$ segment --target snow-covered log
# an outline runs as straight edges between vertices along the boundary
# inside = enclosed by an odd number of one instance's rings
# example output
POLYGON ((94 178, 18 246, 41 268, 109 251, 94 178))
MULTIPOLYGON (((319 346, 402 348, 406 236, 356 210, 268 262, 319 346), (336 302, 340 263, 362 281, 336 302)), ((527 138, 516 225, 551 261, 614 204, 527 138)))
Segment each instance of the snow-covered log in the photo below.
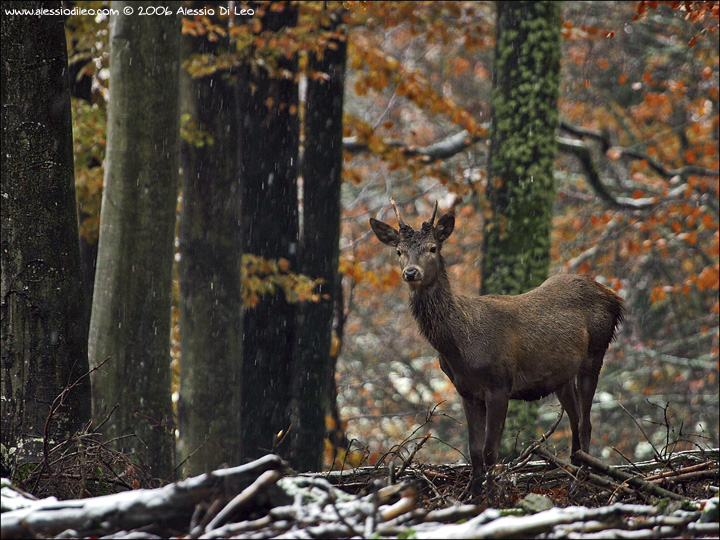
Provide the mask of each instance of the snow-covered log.
POLYGON ((128 530, 156 523, 159 527, 186 528, 189 522, 196 504, 202 501, 211 499, 218 491, 231 498, 253 483, 261 473, 272 470, 278 471, 283 469, 283 462, 278 456, 269 455, 245 465, 216 471, 171 484, 157 489, 142 489, 93 498, 63 501, 58 501, 54 498, 39 500, 23 508, 3 513, 1 529, 3 539, 49 537, 70 529, 98 536, 121 530, 128 530))

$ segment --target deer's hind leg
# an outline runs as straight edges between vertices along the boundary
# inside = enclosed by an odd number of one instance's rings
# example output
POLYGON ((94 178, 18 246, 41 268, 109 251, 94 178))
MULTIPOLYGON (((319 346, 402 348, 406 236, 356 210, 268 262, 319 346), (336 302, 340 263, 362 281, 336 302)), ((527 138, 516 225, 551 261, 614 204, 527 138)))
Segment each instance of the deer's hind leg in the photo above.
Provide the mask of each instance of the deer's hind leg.
POLYGON ((572 443, 571 452, 574 453, 581 448, 581 433, 580 429, 581 419, 581 406, 579 401, 575 378, 574 377, 555 392, 563 408, 567 413, 570 424, 572 436, 572 443))
POLYGON ((580 418, 579 422, 580 434, 580 447, 584 452, 589 453, 590 442, 592 429, 590 416, 592 404, 598 381, 600 368, 602 364, 602 355, 599 362, 596 362, 592 369, 580 372, 577 377, 578 393, 580 408, 580 418))

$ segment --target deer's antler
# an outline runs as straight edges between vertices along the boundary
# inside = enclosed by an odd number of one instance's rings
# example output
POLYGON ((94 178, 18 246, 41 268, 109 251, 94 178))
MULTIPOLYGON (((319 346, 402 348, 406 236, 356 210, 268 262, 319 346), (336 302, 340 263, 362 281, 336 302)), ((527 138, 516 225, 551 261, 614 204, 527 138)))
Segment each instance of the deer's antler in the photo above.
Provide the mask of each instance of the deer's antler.
POLYGON ((431 227, 434 227, 434 223, 438 206, 438 201, 436 200, 434 204, 432 215, 429 221, 431 227))
POLYGON ((394 200, 391 196, 390 201, 396 215, 397 220, 400 227, 407 227, 407 226, 400 216, 398 209, 394 200))

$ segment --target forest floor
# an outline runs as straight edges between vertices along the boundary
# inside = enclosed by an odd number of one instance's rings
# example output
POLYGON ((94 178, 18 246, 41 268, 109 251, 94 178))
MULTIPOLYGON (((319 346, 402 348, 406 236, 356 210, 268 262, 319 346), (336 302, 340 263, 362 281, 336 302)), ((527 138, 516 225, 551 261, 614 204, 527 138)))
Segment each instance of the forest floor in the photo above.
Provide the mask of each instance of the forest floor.
MULTIPOLYGON (((720 455, 719 449, 680 452, 650 461, 611 467, 583 453, 575 454, 582 468, 562 460, 538 441, 517 459, 497 467, 479 496, 471 497, 469 466, 418 464, 410 460, 395 467, 364 467, 347 471, 295 474, 279 456, 269 455, 242 466, 224 469, 152 489, 126 489, 111 495, 60 500, 41 489, 45 498, 37 499, 3 479, 2 491, 2 538, 367 538, 717 538, 720 532, 718 495, 720 455)), ((45 474, 47 481, 57 489, 65 470, 64 482, 78 481, 76 471, 54 467, 55 475, 45 474)), ((118 475, 108 486, 130 485, 118 475)), ((29 476, 37 490, 41 483, 29 476)))

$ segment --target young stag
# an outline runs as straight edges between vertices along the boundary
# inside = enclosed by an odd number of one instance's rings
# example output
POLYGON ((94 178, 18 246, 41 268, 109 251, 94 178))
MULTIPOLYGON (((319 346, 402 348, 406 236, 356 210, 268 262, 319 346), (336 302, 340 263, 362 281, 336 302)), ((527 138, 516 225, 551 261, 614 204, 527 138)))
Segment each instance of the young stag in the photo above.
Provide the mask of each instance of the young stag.
POLYGON ((554 392, 568 415, 572 432, 572 453, 580 449, 588 453, 591 436, 590 411, 605 353, 623 316, 623 300, 612 290, 588 277, 580 275, 555 275, 532 291, 515 296, 493 295, 471 297, 453 294, 441 252, 442 244, 454 230, 454 216, 445 214, 435 223, 437 201, 430 219, 417 231, 404 223, 393 200, 391 199, 400 230, 371 217, 370 226, 380 241, 396 248, 402 270, 402 277, 410 288, 410 309, 422 333, 439 354, 440 367, 450 379, 461 397, 468 424, 470 452, 473 472, 473 493, 480 493, 486 469, 496 462, 509 399, 536 400, 554 392))

